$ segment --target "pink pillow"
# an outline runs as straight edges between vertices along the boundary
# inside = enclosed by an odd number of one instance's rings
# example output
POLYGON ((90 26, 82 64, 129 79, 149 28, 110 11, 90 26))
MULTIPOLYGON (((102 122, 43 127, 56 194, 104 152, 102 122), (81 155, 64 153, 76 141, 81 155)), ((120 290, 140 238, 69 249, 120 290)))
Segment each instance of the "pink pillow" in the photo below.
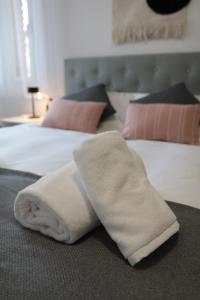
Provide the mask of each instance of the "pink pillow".
POLYGON ((96 128, 99 122, 101 116, 106 105, 105 103, 101 102, 82 102, 66 100, 54 100, 42 124, 43 127, 46 127, 79 131, 91 133, 96 133, 96 128))
POLYGON ((193 105, 162 104, 135 104, 133 103, 128 105, 125 126, 123 130, 122 135, 125 139, 132 139, 155 140, 175 142, 179 143, 194 144, 199 144, 198 136, 199 134, 200 106, 199 104, 193 105))

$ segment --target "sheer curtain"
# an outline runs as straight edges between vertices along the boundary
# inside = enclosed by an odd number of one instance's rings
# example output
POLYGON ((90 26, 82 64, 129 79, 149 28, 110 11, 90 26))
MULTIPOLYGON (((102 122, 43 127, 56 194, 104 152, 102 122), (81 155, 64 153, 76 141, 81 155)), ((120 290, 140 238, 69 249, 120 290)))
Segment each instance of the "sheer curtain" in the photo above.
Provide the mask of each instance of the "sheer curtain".
POLYGON ((53 98, 61 96, 63 92, 63 72, 62 33, 62 4, 65 0, 0 0, 0 117, 16 115, 30 112, 30 103, 27 99, 26 87, 31 85, 39 87, 41 91, 46 93, 53 98), (28 20, 26 13, 26 7, 28 14, 28 20), (28 35, 28 40, 25 39, 28 35))
MULTIPOLYGON (((19 27, 18 23, 19 19, 18 19, 13 0, 0 0, 0 116, 12 115, 13 114, 22 112, 26 104, 24 96, 25 83, 24 78, 24 72, 22 66, 23 64, 20 58, 21 54, 18 45, 19 44, 18 37, 17 28, 19 27)), ((20 4, 21 3, 16 0, 16 3, 20 4)))
POLYGON ((66 0, 30 0, 30 8, 32 19, 32 31, 33 35, 32 38, 33 42, 34 60, 34 67, 35 77, 39 86, 50 95, 50 97, 56 98, 63 94, 63 65, 64 61, 63 48, 63 33, 64 27, 62 23, 63 13, 63 8, 66 0))

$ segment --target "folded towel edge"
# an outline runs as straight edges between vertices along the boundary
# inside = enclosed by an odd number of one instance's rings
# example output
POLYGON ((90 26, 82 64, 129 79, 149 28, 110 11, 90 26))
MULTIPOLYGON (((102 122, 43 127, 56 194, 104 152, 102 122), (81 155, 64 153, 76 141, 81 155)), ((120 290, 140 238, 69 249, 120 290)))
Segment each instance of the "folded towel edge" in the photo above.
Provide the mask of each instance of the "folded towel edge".
POLYGON ((139 249, 127 258, 130 264, 133 266, 147 256, 157 249, 160 246, 172 236, 179 230, 179 224, 176 220, 172 225, 170 225, 167 229, 154 239, 146 245, 139 249))

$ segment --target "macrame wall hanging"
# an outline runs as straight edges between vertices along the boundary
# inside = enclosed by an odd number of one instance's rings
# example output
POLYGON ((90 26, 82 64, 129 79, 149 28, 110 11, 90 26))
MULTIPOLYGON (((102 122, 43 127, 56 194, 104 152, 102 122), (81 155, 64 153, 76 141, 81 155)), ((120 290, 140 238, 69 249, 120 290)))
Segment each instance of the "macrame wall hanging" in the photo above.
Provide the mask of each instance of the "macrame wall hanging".
POLYGON ((112 34, 113 42, 118 44, 125 43, 133 41, 138 41, 154 39, 169 38, 181 38, 184 36, 186 24, 186 15, 187 11, 186 8, 191 0, 113 0, 113 27, 112 34))

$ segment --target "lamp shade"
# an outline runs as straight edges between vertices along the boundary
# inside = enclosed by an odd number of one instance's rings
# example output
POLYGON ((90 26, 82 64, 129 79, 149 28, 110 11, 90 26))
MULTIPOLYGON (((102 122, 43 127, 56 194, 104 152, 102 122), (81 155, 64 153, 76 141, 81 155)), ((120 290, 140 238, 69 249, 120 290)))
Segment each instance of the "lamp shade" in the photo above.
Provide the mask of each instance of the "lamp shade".
POLYGON ((163 14, 163 15, 175 13, 179 11, 185 7, 187 5, 188 5, 191 0, 147 0, 147 2, 150 8, 155 12, 159 14, 163 14))
POLYGON ((39 92, 39 88, 37 87, 28 87, 27 90, 28 93, 38 93, 39 92))

